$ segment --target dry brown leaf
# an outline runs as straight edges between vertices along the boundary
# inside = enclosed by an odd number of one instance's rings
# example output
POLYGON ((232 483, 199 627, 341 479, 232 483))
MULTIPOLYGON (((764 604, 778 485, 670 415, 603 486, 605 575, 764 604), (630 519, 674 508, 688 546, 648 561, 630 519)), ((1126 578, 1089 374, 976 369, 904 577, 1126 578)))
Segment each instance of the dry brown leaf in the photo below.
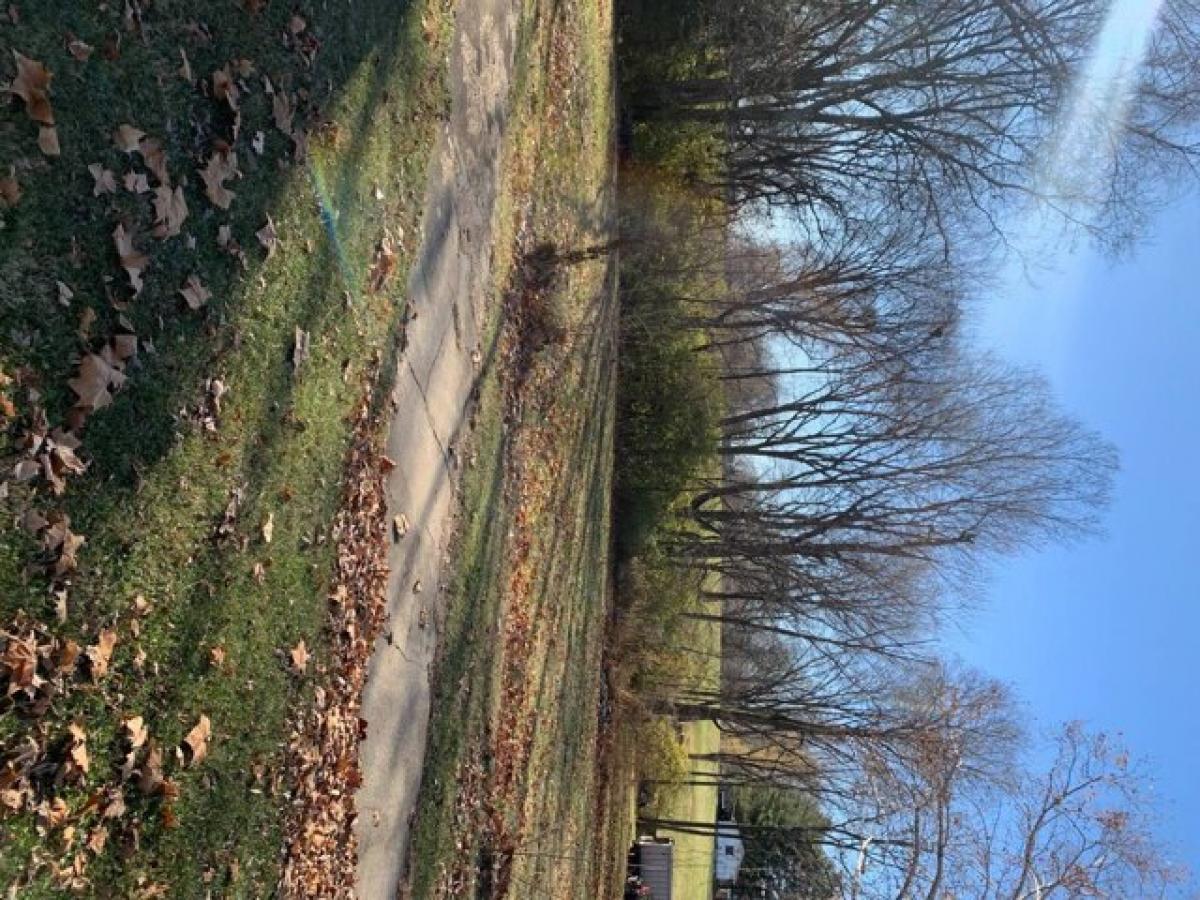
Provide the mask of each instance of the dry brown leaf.
POLYGON ((9 635, 4 650, 0 657, 0 666, 8 681, 7 695, 11 696, 22 689, 31 692, 39 683, 37 672, 38 659, 36 638, 32 632, 22 639, 14 635, 9 635))
POLYGON ((98 635, 96 644, 88 646, 85 652, 89 662, 90 672, 93 681, 98 681, 107 674, 113 651, 117 642, 117 636, 114 630, 105 628, 101 630, 98 635))
POLYGON ((305 641, 301 640, 298 644, 289 651, 289 655, 292 669, 295 674, 304 674, 306 670, 310 655, 305 645, 305 641))
POLYGON ((293 370, 298 371, 307 362, 311 355, 311 337, 308 331, 296 326, 295 330, 292 356, 293 370))
POLYGON ((226 658, 226 651, 221 645, 214 645, 209 652, 211 665, 215 668, 223 668, 226 658))
POLYGON ((64 307, 69 307, 74 295, 73 290, 62 281, 56 281, 57 293, 58 303, 64 307))
POLYGON ((0 207, 15 207, 20 200, 22 192, 18 181, 15 176, 15 172, 0 179, 0 207))
POLYGON ((135 249, 132 235, 126 232, 123 225, 118 224, 113 233, 113 237, 121 266, 127 273, 131 286, 136 294, 142 290, 143 284, 141 277, 142 272, 149 264, 149 257, 135 249))
POLYGON ((122 720, 122 727, 131 748, 136 750, 142 747, 146 742, 149 735, 148 728, 145 724, 142 716, 135 716, 122 720))
POLYGON ((50 157, 56 157, 61 155, 61 151, 57 131, 54 126, 43 126, 39 129, 38 144, 39 148, 44 155, 50 157))
POLYGON ((213 204, 222 209, 228 209, 235 194, 223 185, 226 180, 240 175, 237 166, 236 154, 231 150, 217 150, 210 158, 200 175, 205 184, 207 197, 213 204))
POLYGON ((149 192, 150 188, 148 180, 145 173, 131 171, 126 173, 123 179, 123 185, 128 192, 138 194, 149 192))
POLYGON ((6 90, 24 100, 26 112, 29 118, 44 125, 54 125, 55 119, 48 96, 49 85, 54 75, 42 63, 26 57, 14 49, 13 53, 17 66, 17 75, 6 90))
POLYGON ((90 765, 90 760, 86 744, 86 733, 82 727, 76 723, 72 723, 68 728, 71 738, 68 754, 69 767, 73 767, 79 774, 86 775, 90 765))
POLYGON ((289 31, 294 35, 300 35, 307 27, 306 20, 297 14, 293 14, 289 21, 289 31))
POLYGON ((154 236, 163 239, 180 234, 182 224, 188 216, 188 209, 182 187, 177 187, 172 190, 168 185, 160 185, 155 191, 154 205, 155 213, 155 223, 154 236))
POLYGON ((293 136, 293 119, 295 110, 290 96, 282 91, 275 93, 272 101, 273 117, 277 128, 287 136, 293 136))
POLYGON ((79 371, 76 377, 69 380, 68 384, 78 397, 78 404, 92 411, 99 410, 111 403, 112 397, 109 389, 113 384, 123 380, 123 375, 100 354, 90 353, 85 355, 81 361, 79 371))
POLYGON ((63 798, 57 797, 49 802, 44 802, 38 807, 39 825, 46 829, 56 829, 65 823, 69 814, 69 808, 63 798))
POLYGON ((80 319, 77 328, 77 334, 82 341, 86 342, 90 339, 91 329, 95 322, 97 317, 95 310, 90 307, 85 307, 80 314, 80 319))
POLYGON ((59 549, 59 556, 54 566, 53 573, 55 577, 60 577, 74 571, 77 567, 77 552, 86 542, 86 538, 66 528, 59 549))
POLYGON ((86 62, 94 52, 94 48, 73 35, 69 34, 66 47, 72 57, 81 62, 86 62))
POLYGON ((0 805, 12 812, 16 812, 23 808, 26 794, 24 790, 13 788, 7 788, 0 791, 0 805))
POLYGON ((104 826, 97 826, 91 833, 86 842, 86 848, 98 856, 102 853, 109 834, 108 829, 104 826))
POLYGON ((238 111, 239 91, 236 83, 231 74, 229 64, 221 69, 215 70, 212 75, 213 96, 220 102, 225 102, 233 113, 238 111))
POLYGON ((267 257, 270 258, 279 242, 278 235, 271 217, 268 214, 266 223, 261 229, 256 232, 256 236, 261 245, 266 249, 267 257))
POLYGON ((179 73, 184 80, 190 83, 194 80, 190 62, 185 50, 181 46, 179 53, 182 61, 179 69, 179 73))
POLYGON ((115 131, 113 137, 116 146, 123 152, 130 154, 139 151, 139 143, 145 135, 143 131, 129 124, 122 124, 115 131))
POLYGON ((35 510, 31 508, 25 511, 19 519, 19 523, 23 529, 32 534, 36 534, 48 526, 48 520, 35 510))
MULTIPOLYGON (((137 336, 133 334, 117 334, 112 339, 113 352, 118 360, 124 361, 129 359, 137 354, 138 340, 137 336)), ((128 327, 125 317, 121 315, 122 327, 128 327)))
POLYGON ((211 723, 207 716, 201 715, 198 722, 185 737, 181 746, 184 757, 185 765, 196 765, 203 761, 208 752, 208 744, 211 737, 211 723))
POLYGON ((398 540, 402 538, 408 533, 410 526, 409 521, 406 515, 402 513, 395 516, 393 522, 393 529, 394 537, 398 540))
MULTIPOLYGON (((160 793, 165 783, 162 771, 162 757, 161 750, 152 743, 148 749, 144 760, 138 772, 139 776, 138 785, 140 791, 147 796, 160 793)), ((132 760, 133 753, 129 756, 132 760)))
POLYGON ((59 649, 54 662, 55 668, 58 673, 66 673, 72 671, 76 666, 79 657, 82 651, 79 645, 75 640, 67 639, 59 649))
POLYGON ((166 154, 160 141, 154 138, 144 137, 138 141, 137 148, 147 166, 161 185, 170 187, 171 181, 166 162, 166 154))
POLYGON ((99 163, 93 163, 88 166, 88 170, 94 178, 93 195, 98 197, 104 194, 112 194, 116 192, 117 188, 114 172, 105 168, 99 163))
POLYGON ((193 274, 189 276, 184 286, 179 291, 190 309, 195 310, 201 309, 211 297, 211 293, 203 284, 197 275, 193 274))
POLYGON ((273 537, 274 525, 273 512, 267 515, 261 527, 261 533, 264 544, 270 544, 273 537))
POLYGON ((376 252, 369 275, 369 289, 373 294, 381 291, 395 270, 397 262, 397 255, 393 249, 390 237, 385 236, 376 248, 376 252))

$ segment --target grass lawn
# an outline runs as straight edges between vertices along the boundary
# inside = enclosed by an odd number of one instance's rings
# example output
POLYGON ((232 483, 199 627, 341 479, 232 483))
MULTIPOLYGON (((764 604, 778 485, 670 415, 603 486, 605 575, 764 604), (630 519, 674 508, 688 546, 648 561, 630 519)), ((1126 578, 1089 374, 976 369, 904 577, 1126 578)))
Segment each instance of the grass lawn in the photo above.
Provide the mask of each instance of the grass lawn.
POLYGON ((597 765, 602 736, 602 650, 610 605, 609 522, 614 404, 615 266, 608 257, 555 266, 549 276, 534 250, 548 240, 565 252, 607 241, 612 227, 613 177, 612 6, 590 0, 527 0, 523 14, 497 229, 494 335, 502 365, 482 386, 473 466, 465 473, 457 580, 452 589, 435 683, 430 741, 412 851, 412 894, 419 897, 463 895, 564 898, 606 896, 598 885, 613 869, 599 863, 625 850, 607 843, 608 793, 602 790, 597 765))
POLYGON ((61 155, 39 153, 37 125, 15 97, 0 110, 0 178, 13 172, 21 198, 0 204, 0 597, 6 655, 29 637, 43 649, 33 683, 5 656, 8 685, 28 685, 0 705, 0 884, 23 897, 55 896, 68 887, 97 896, 265 896, 277 882, 287 784, 283 769, 290 714, 304 704, 326 661, 326 592, 334 561, 328 526, 337 507, 352 413, 365 395, 376 398, 403 325, 405 271, 416 248, 427 158, 446 100, 442 59, 450 16, 442 0, 194 4, 183 0, 98 4, 43 0, 0 18, 0 82, 16 75, 14 50, 53 71, 49 92, 61 155), (79 423, 72 377, 105 352, 123 354, 112 403, 89 414, 79 434, 86 473, 67 476, 61 496, 42 472, 25 481, 14 475, 48 428, 79 423), (239 172, 225 182, 231 201, 201 178, 210 160, 227 165, 235 153, 239 172), (86 542, 70 560, 51 530, 62 515, 86 542), (303 641, 313 657, 303 676, 290 673, 286 651, 303 641), (128 123, 157 143, 118 148, 112 134, 128 123), (156 214, 150 200, 169 178, 175 221, 156 214), (93 652, 56 669, 69 640, 93 652), (193 274, 212 297, 193 290, 194 310, 179 292, 193 274), (134 238, 119 260, 112 234, 118 225, 134 238), (140 716, 150 735, 137 740, 121 723, 140 716), (161 753, 163 782, 149 778, 154 747, 161 753), (211 738, 199 753, 201 716, 211 723, 211 738), (127 269, 139 271, 145 287, 135 295, 127 269), (386 235, 397 256, 378 254, 386 235), (176 751, 190 731, 196 744, 176 751))
MULTIPOLYGON (((675 895, 682 900, 709 900, 713 891, 715 837, 660 828, 656 832, 658 836, 671 838, 675 844, 674 869, 675 895)), ((655 813, 659 818, 708 823, 716 821, 718 794, 716 786, 688 784, 667 793, 655 813)), ((707 686, 714 686, 720 678, 720 626, 710 622, 690 622, 681 636, 681 642, 704 654, 707 661, 702 677, 707 686)), ((720 746, 720 732, 712 721, 682 723, 683 748, 689 756, 718 753, 720 746)), ((696 772, 716 774, 719 770, 718 764, 709 760, 695 760, 690 764, 696 772)))
MULTIPOLYGON (((661 827, 657 832, 658 836, 671 838, 675 844, 674 867, 674 887, 676 900, 707 900, 712 896, 713 886, 715 840, 714 836, 679 832, 661 827)), ((718 802, 717 788, 713 786, 687 785, 679 788, 662 804, 661 817, 693 822, 715 822, 718 802)), ((710 754, 719 751, 719 732, 712 722, 693 722, 683 724, 683 746, 688 753, 710 754)), ((716 772, 716 763, 702 761, 695 765, 696 769, 705 772, 716 772)))

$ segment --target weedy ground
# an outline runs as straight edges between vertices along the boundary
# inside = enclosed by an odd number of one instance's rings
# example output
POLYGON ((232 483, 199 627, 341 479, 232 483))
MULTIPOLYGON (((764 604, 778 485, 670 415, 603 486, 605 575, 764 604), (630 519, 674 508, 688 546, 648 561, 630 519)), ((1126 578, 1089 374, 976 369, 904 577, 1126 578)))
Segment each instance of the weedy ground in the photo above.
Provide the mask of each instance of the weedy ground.
POLYGON ((618 895, 626 838, 625 793, 610 789, 611 737, 603 649, 611 609, 610 510, 615 384, 615 257, 603 250, 614 231, 614 114, 611 4, 592 0, 528 0, 524 10, 498 225, 494 336, 502 363, 481 388, 477 439, 464 480, 458 574, 452 589, 435 683, 430 741, 411 857, 410 886, 413 896, 601 897, 618 895))
POLYGON ((264 896, 276 883, 286 791, 283 770, 289 710, 306 699, 329 654, 322 629, 333 562, 327 528, 337 507, 352 415, 364 395, 383 395, 368 376, 394 352, 404 317, 403 283, 416 243, 428 153, 447 101, 442 64, 450 14, 442 0, 198 4, 176 0, 96 4, 42 0, 7 4, 0 16, 0 83, 16 79, 25 95, 0 97, 0 543, 0 884, 24 897, 53 896, 68 888, 98 896, 264 896), (113 132, 131 124, 150 140, 121 150, 113 132), (43 98, 50 103, 59 154, 45 132, 43 98), (52 72, 20 71, 14 51, 52 72), (240 172, 212 185, 213 162, 240 172), (119 249, 112 236, 119 225, 134 243, 119 249), (179 294, 193 275, 204 289, 179 294))

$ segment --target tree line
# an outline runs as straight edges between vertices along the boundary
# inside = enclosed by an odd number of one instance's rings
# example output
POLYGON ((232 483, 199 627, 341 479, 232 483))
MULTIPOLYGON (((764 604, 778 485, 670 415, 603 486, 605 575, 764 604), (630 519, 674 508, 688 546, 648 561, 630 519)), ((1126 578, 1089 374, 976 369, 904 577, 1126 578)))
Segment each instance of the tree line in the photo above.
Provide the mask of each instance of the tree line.
MULTIPOLYGON (((623 90, 630 157, 622 175, 622 290, 625 303, 621 452, 638 476, 618 475, 618 516, 637 508, 640 526, 625 551, 661 559, 697 590, 697 603, 680 615, 721 629, 721 677, 710 683, 665 674, 643 688, 660 710, 680 720, 712 720, 722 733, 718 776, 699 766, 692 777, 734 788, 802 793, 820 806, 819 823, 761 825, 777 842, 823 847, 837 877, 788 880, 788 897, 1158 897, 1181 878, 1156 844, 1142 774, 1119 746, 1076 725, 1065 726, 1040 753, 1041 769, 1017 764, 1033 741, 1017 704, 1001 684, 940 659, 934 648, 940 625, 968 605, 989 565, 1019 550, 1087 535, 1099 526, 1117 467, 1116 450, 1061 408, 1043 378, 979 351, 970 337, 966 307, 1010 241, 1013 212, 1033 207, 1113 251, 1130 245, 1163 194, 1196 165, 1200 8, 1188 0, 1164 0, 1140 61, 1109 86, 1121 96, 1119 112, 1080 85, 1108 23, 1110 4, 1093 0, 753 0, 683 4, 663 1, 628 8, 621 22, 623 90), (671 474, 648 513, 646 488, 658 470, 671 474), (695 415, 698 383, 709 391, 695 415)), ((664 827, 705 830, 713 823, 658 821, 664 827)))

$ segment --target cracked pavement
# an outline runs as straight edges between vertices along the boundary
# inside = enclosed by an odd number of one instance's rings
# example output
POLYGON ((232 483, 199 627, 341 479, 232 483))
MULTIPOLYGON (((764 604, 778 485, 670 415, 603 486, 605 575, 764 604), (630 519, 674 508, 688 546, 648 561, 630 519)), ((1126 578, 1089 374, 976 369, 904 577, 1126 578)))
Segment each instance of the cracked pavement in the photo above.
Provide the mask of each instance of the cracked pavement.
POLYGON ((386 453, 396 464, 388 480, 389 518, 403 513, 411 524, 406 535, 393 543, 390 555, 389 622, 374 649, 361 711, 368 730, 359 755, 364 778, 356 799, 358 850, 357 895, 364 900, 393 900, 402 881, 411 821, 420 787, 430 711, 430 669, 438 641, 435 633, 456 485, 455 449, 465 428, 478 369, 471 357, 477 349, 492 278, 492 220, 498 189, 517 24, 517 7, 513 0, 480 0, 460 5, 450 59, 451 114, 436 147, 426 187, 422 245, 407 284, 412 317, 407 330, 408 345, 398 365, 386 453))

